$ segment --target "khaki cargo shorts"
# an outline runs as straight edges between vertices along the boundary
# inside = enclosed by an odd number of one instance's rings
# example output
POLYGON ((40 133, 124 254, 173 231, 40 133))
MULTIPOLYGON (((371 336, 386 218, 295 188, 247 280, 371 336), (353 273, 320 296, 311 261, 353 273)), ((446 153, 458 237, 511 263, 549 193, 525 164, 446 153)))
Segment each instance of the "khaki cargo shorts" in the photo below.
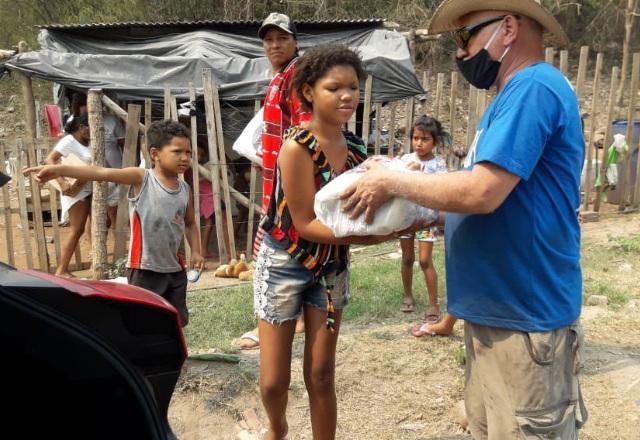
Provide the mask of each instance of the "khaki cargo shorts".
POLYGON ((476 325, 465 321, 466 369, 465 403, 471 432, 475 440, 538 439, 569 440, 578 439, 578 429, 584 424, 588 415, 583 402, 578 379, 582 364, 583 333, 579 322, 551 332, 529 333, 476 325))

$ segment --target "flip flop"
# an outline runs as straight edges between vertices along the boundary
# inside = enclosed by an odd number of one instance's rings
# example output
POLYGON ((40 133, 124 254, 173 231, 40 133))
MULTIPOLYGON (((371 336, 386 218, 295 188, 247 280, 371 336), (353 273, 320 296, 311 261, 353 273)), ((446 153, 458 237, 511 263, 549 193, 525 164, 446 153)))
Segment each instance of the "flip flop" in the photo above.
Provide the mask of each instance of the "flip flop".
POLYGON ((403 301, 402 305, 400 307, 400 311, 406 313, 410 313, 415 311, 415 307, 414 303, 403 301))
POLYGON ((250 331, 245 333, 239 338, 235 342, 238 347, 242 350, 251 350, 256 349, 260 347, 259 337, 250 331), (241 340, 247 340, 252 341, 248 344, 243 344, 241 340))
POLYGON ((422 321, 423 323, 427 323, 434 324, 438 322, 440 318, 440 307, 438 306, 429 306, 424 316, 422 321))
POLYGON ((429 323, 424 323, 422 324, 418 324, 414 325, 411 329, 411 333, 414 337, 418 337, 429 336, 433 337, 437 336, 437 333, 428 329, 429 323))

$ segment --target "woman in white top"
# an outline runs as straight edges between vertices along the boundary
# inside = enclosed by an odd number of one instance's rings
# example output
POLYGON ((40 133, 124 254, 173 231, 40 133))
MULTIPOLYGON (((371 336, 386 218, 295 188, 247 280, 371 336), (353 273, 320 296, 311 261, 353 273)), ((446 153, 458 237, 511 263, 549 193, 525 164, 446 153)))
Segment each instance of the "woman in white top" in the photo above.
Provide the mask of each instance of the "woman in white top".
MULTIPOLYGON (((71 232, 63 244, 61 257, 56 272, 57 276, 73 277, 68 268, 69 262, 78 242, 84 231, 85 225, 90 212, 92 187, 90 182, 86 183, 76 182, 69 191, 61 196, 62 221, 69 220, 71 232)), ((90 136, 87 112, 72 116, 65 126, 65 130, 68 134, 59 141, 45 160, 45 164, 55 164, 60 162, 62 158, 72 154, 90 166, 92 159, 92 154, 89 146, 90 136)), ((65 186, 67 182, 60 182, 65 186)))

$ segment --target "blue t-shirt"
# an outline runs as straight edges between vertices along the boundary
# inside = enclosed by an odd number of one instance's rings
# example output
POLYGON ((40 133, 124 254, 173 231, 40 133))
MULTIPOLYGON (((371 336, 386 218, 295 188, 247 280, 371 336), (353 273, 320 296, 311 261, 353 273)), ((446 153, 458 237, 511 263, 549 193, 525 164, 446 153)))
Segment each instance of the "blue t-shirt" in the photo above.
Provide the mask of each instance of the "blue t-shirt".
POLYGON ((479 122, 475 138, 465 162, 465 168, 470 170, 475 163, 490 162, 522 178, 498 209, 487 215, 447 213, 445 233, 447 277, 448 309, 453 316, 481 325, 524 331, 548 331, 568 325, 576 320, 580 314, 582 282, 580 262, 580 231, 577 214, 580 202, 579 182, 584 155, 584 141, 576 94, 567 79, 554 67, 545 63, 537 63, 518 72, 495 98, 479 122))

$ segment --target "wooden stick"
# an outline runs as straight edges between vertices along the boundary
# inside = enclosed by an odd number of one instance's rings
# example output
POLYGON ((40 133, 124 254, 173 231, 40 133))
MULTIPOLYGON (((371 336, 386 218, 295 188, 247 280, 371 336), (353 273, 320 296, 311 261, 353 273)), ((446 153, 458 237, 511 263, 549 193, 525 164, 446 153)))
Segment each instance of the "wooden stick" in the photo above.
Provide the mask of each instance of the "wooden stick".
MULTIPOLYGON (((204 95, 209 155, 210 161, 219 165, 216 126, 216 120, 214 111, 213 82, 211 69, 203 69, 203 91, 204 95)), ((228 262, 228 255, 223 236, 222 212, 222 208, 220 196, 220 173, 214 171, 213 176, 213 191, 216 231, 221 265, 228 262)), ((229 205, 226 209, 230 209, 229 205)))
POLYGON ((606 173, 607 169, 607 165, 608 147, 611 143, 612 122, 614 117, 615 103, 620 71, 618 65, 612 68, 609 98, 607 109, 607 119, 605 131, 603 150, 603 156, 600 171, 601 181, 603 185, 599 185, 596 190, 596 195, 594 203, 594 211, 599 212, 606 173))
POLYGON ((395 147, 396 135, 396 121, 397 105, 397 101, 393 101, 390 106, 389 129, 389 134, 388 157, 394 157, 395 151, 394 152, 395 147))
POLYGON ((374 154, 379 156, 380 152, 381 137, 382 113, 382 104, 378 103, 375 106, 376 123, 375 126, 375 135, 374 154))
MULTIPOLYGON (((36 130, 37 120, 35 106, 35 102, 31 78, 21 73, 17 73, 19 79, 21 84, 25 106, 26 137, 23 142, 26 147, 28 166, 38 166, 35 148, 36 130)), ((32 215, 37 248, 39 268, 43 271, 48 272, 49 268, 48 254, 45 237, 40 188, 39 184, 35 179, 35 175, 31 174, 31 199, 33 207, 32 215)))
POLYGON ((222 175, 222 189, 225 202, 227 209, 225 209, 227 224, 227 228, 229 236, 229 252, 230 258, 236 257, 236 250, 234 232, 234 227, 232 215, 232 207, 230 195, 230 187, 228 175, 229 166, 226 154, 223 133, 223 127, 221 117, 221 106, 218 93, 218 86, 213 78, 213 101, 215 113, 216 127, 216 131, 218 139, 218 143, 220 166, 219 170, 222 175))
POLYGON ((630 177, 630 160, 631 154, 634 148, 634 144, 633 140, 635 124, 635 106, 639 84, 640 68, 640 53, 636 52, 633 55, 630 85, 630 91, 627 115, 627 126, 626 139, 629 146, 629 151, 625 152, 623 156, 623 174, 619 178, 619 193, 620 197, 619 204, 619 211, 624 211, 626 206, 628 189, 630 177))
POLYGON ((354 111, 352 115, 347 124, 348 130, 350 132, 355 134, 356 130, 356 111, 354 111))
POLYGON ((475 87, 470 84, 469 89, 468 114, 467 133, 466 145, 469 147, 472 143, 475 136, 476 117, 478 98, 478 91, 475 87))
POLYGON ((479 120, 479 119, 483 114, 486 108, 487 94, 485 89, 480 89, 478 90, 477 99, 477 104, 475 116, 476 116, 475 125, 476 127, 479 120))
POLYGON ((404 149, 405 154, 410 152, 411 142, 410 136, 411 128, 413 123, 415 107, 415 98, 410 96, 407 100, 407 106, 405 126, 406 130, 405 132, 404 149))
MULTIPOLYGON (((127 249, 126 246, 130 231, 128 226, 129 216, 128 201, 129 185, 120 185, 120 189, 115 230, 115 241, 113 255, 113 263, 126 256, 127 249)), ((126 126, 126 130, 122 164, 123 168, 134 167, 136 162, 136 153, 139 135, 139 124, 141 109, 141 105, 131 104, 128 107, 128 118, 126 126)))
POLYGON ((56 266, 59 265, 61 256, 60 227, 59 229, 58 208, 59 207, 58 200, 58 195, 57 190, 50 185, 48 187, 50 202, 51 224, 52 224, 54 244, 54 248, 56 259, 56 266))
MULTIPOLYGON (((428 77, 426 69, 423 73, 422 82, 422 86, 425 91, 428 90, 428 82, 429 84, 428 77)), ((420 113, 423 114, 427 114, 428 112, 426 108, 427 106, 427 100, 423 100, 422 103, 420 113)))
POLYGON ((451 144, 450 149, 447 153, 447 165, 449 169, 453 165, 452 161, 455 156, 452 154, 452 150, 455 145, 455 130, 457 103, 458 81, 458 72, 452 70, 451 75, 450 104, 449 123, 449 127, 451 138, 451 144))
POLYGON ((147 136, 148 130, 152 122, 152 100, 148 97, 145 101, 145 123, 142 127, 143 132, 145 141, 142 150, 144 160, 146 169, 150 169, 152 164, 147 141, 147 136))
POLYGON ((171 90, 169 86, 170 85, 165 85, 164 88, 164 120, 172 119, 171 118, 171 90))
POLYGON ((366 147, 369 142, 370 126, 371 101, 372 97, 372 76, 368 75, 365 82, 364 108, 363 111, 362 138, 366 147))
POLYGON ((18 139, 14 147, 14 152, 16 156, 16 166, 17 170, 13 178, 17 180, 17 187, 18 201, 23 239, 27 262, 27 266, 30 270, 34 268, 33 258, 30 235, 29 233, 28 210, 24 178, 21 171, 24 168, 23 153, 24 144, 22 139, 18 139))
POLYGON ((550 63, 548 64, 554 65, 555 52, 555 48, 551 47, 547 47, 545 50, 545 62, 550 63))
POLYGON ((592 92, 591 121, 589 135, 586 145, 587 150, 586 155, 587 164, 585 171, 585 184, 583 189, 584 193, 583 206, 583 211, 588 210, 589 204, 589 195, 591 191, 591 185, 592 181, 591 176, 591 163, 593 159, 593 148, 595 148, 594 140, 597 123, 597 112, 599 104, 598 95, 600 84, 600 80, 603 63, 603 53, 599 52, 597 55, 592 92))
POLYGON ((568 50, 561 50, 560 55, 560 63, 559 67, 561 72, 565 75, 569 74, 568 73, 568 57, 569 53, 568 50))
MULTIPOLYGON (((4 206, 5 230, 5 240, 7 244, 7 260, 11 266, 15 266, 15 262, 13 240, 13 228, 12 221, 11 202, 8 185, 2 187, 3 202, 4 206)), ((0 165, 4 165, 6 158, 4 142, 0 141, 0 165)))
MULTIPOLYGON (((198 155, 198 144, 197 119, 194 113, 190 118, 192 154, 192 171, 193 185, 192 189, 193 195, 194 217, 197 224, 200 226, 200 219, 201 215, 200 210, 200 204, 199 200, 200 196, 199 181, 200 181, 198 155)), ((195 105, 196 101, 196 92, 194 82, 190 81, 189 84, 189 101, 195 105)), ((205 249, 201 249, 201 253, 203 256, 207 254, 207 249, 208 243, 204 243, 205 249)), ((200 227, 199 230, 201 232, 200 227)))
MULTIPOLYGON (((247 227, 246 250, 246 258, 250 260, 253 254, 254 231, 255 213, 252 209, 248 208, 248 222, 247 227)), ((251 165, 249 189, 249 202, 250 206, 255 205, 256 193, 256 188, 257 174, 255 166, 251 165)), ((254 104, 254 114, 257 114, 261 106, 260 100, 256 100, 254 104)), ((260 215, 260 210, 257 214, 260 215)))
POLYGON ((578 71, 576 86, 576 93, 580 104, 582 104, 582 100, 584 92, 584 85, 586 77, 586 72, 588 64, 589 46, 581 46, 578 71))
POLYGON ((171 119, 175 121, 178 121, 177 102, 177 100, 175 96, 172 96, 171 99, 171 119))
MULTIPOLYGON (((126 110, 125 110, 107 96, 103 94, 102 97, 102 103, 126 124, 128 119, 128 115, 126 110)), ((145 130, 145 125, 139 122, 139 129, 143 131, 145 130)), ((145 105, 148 100, 151 105, 151 99, 145 99, 145 105)), ((149 107, 149 116, 151 110, 149 107)))
POLYGON ((435 119, 439 120, 440 116, 440 106, 442 98, 444 81, 444 73, 438 73, 437 76, 436 88, 436 92, 434 104, 434 112, 433 112, 435 119))
MULTIPOLYGON (((106 182, 93 182, 93 189, 91 211, 92 255, 92 269, 94 279, 99 280, 103 279, 106 266, 106 262, 107 250, 106 245, 107 233, 106 220, 107 214, 106 205, 106 201, 108 190, 106 182)), ((87 98, 87 104, 89 116, 90 138, 90 142, 92 153, 92 165, 101 167, 105 167, 105 155, 104 128, 102 110, 102 90, 98 89, 90 89, 87 98)))

